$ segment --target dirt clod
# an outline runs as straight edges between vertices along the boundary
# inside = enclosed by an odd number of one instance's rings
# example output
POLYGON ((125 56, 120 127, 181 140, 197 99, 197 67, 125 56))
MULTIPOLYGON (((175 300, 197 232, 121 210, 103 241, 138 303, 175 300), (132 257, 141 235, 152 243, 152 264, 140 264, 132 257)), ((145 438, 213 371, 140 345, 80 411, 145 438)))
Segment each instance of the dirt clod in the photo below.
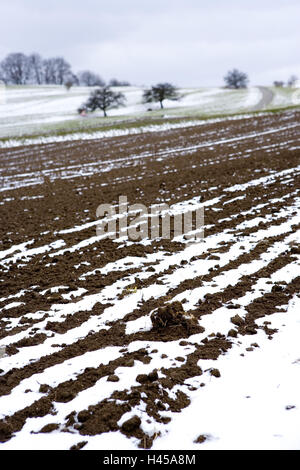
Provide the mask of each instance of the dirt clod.
POLYGON ((219 370, 215 368, 214 368, 210 370, 210 375, 211 375, 217 378, 221 377, 221 374, 219 370))
POLYGON ((141 421, 141 419, 137 416, 136 415, 131 418, 123 423, 121 428, 122 428, 123 431, 127 433, 130 433, 136 429, 140 427, 141 421))
POLYGON ((114 374, 110 375, 109 375, 107 379, 107 381, 114 382, 118 382, 120 380, 118 376, 114 374))
POLYGON ((79 450, 83 448, 87 443, 87 441, 81 441, 76 444, 72 446, 71 446, 70 450, 79 450))
POLYGON ((228 336, 233 337, 237 337, 237 331, 234 329, 230 329, 228 332, 228 336))
POLYGON ((237 326, 240 326, 244 324, 244 321, 238 314, 233 317, 231 317, 231 322, 237 326))
POLYGON ((180 325, 187 329, 191 325, 196 321, 186 316, 184 309, 181 302, 176 301, 169 304, 164 307, 160 307, 155 311, 151 314, 151 318, 152 324, 154 329, 168 328, 168 327, 176 325, 180 325))
POLYGON ((46 425, 38 432, 45 433, 50 433, 59 428, 59 425, 55 423, 50 423, 46 425))

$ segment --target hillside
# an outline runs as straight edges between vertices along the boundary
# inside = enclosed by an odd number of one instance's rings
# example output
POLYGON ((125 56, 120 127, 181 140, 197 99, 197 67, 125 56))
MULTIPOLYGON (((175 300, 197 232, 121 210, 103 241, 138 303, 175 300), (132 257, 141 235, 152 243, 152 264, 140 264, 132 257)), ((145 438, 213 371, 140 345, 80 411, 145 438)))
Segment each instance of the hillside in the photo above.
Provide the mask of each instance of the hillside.
POLYGON ((240 90, 230 90, 222 88, 189 88, 179 89, 182 97, 180 101, 165 101, 165 109, 160 110, 158 104, 141 104, 143 89, 139 87, 122 87, 114 89, 124 93, 126 97, 126 106, 121 108, 108 111, 108 118, 104 119, 101 112, 96 112, 86 118, 80 117, 77 112, 78 107, 86 100, 91 90, 89 87, 74 87, 68 91, 62 86, 33 86, 25 85, 23 86, 9 86, 2 89, 0 99, 0 138, 15 137, 36 134, 54 134, 64 132, 91 129, 101 126, 115 125, 120 122, 124 124, 136 120, 146 120, 190 117, 199 118, 261 110, 295 105, 300 99, 299 93, 292 89, 280 89, 260 87, 256 87, 240 90))

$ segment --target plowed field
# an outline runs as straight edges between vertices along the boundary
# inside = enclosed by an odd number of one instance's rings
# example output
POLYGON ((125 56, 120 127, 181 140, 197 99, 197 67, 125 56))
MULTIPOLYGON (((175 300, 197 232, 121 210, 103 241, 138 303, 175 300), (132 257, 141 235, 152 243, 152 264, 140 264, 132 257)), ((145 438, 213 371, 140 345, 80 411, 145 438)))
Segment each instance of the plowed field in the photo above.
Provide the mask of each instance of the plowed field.
MULTIPOLYGON (((204 410, 215 423, 214 408, 223 400, 226 408, 228 398, 223 389, 227 362, 237 363, 236 382, 247 373, 247 356, 263 354, 263 349, 277 340, 276 316, 284 315, 287 326, 300 290, 300 111, 279 113, 204 124, 172 130, 103 139, 54 143, 0 149, 1 173, 0 330, 0 448, 116 448, 202 448, 218 441, 221 432, 204 426, 204 410), (115 240, 97 235, 96 209, 102 203, 117 205, 120 195, 126 196, 129 204, 142 203, 149 208, 162 202, 169 206, 171 215, 187 207, 204 208, 204 239, 190 244, 185 236, 167 239, 158 238, 133 241, 125 237, 115 240)), ((283 403, 283 414, 299 413, 293 403, 283 403)), ((229 434, 236 417, 232 409, 232 422, 222 423, 229 434)), ((299 361, 294 367, 299 377, 299 361)), ((237 385, 232 380, 232 394, 237 385)))

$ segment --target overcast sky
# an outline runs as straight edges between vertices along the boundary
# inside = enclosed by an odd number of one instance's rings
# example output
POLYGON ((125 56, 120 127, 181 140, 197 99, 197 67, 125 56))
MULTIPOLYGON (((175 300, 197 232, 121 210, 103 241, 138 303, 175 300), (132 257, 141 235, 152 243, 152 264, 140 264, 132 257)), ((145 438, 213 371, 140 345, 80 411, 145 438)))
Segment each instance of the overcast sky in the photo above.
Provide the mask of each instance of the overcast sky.
POLYGON ((300 0, 108 0, 0 0, 0 61, 10 52, 39 53, 44 57, 64 56, 75 72, 89 68, 98 73, 106 80, 115 77, 139 85, 148 85, 163 81, 170 81, 179 86, 214 86, 223 85, 223 77, 229 69, 236 68, 248 73, 251 85, 270 84, 275 80, 287 80, 292 73, 300 77, 300 0))

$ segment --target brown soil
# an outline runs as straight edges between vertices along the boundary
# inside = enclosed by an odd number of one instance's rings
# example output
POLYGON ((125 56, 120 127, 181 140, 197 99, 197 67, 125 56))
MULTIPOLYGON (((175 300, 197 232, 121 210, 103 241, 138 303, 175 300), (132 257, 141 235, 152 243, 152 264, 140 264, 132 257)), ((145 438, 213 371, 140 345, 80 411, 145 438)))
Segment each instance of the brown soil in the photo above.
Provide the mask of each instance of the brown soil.
MULTIPOLYGON (((225 188, 298 167, 300 154, 295 143, 299 138, 299 127, 287 127, 300 122, 300 112, 290 111, 247 119, 230 120, 177 130, 108 139, 40 145, 0 150, 1 170, 0 183, 5 187, 19 182, 22 186, 0 192, 0 251, 8 250, 15 245, 28 242, 27 250, 39 248, 41 252, 14 260, 17 250, 0 260, 0 340, 12 337, 4 353, 12 359, 52 338, 58 350, 49 349, 45 355, 25 365, 3 370, 0 362, 0 396, 8 395, 24 380, 90 351, 98 351, 110 346, 119 347, 119 358, 79 371, 71 380, 60 376, 59 385, 40 384, 41 397, 29 406, 20 405, 19 410, 0 421, 0 442, 6 442, 22 430, 27 418, 49 416, 49 423, 38 432, 45 433, 62 431, 76 433, 78 441, 71 450, 83 449, 89 436, 118 431, 128 438, 137 438, 140 447, 150 448, 160 434, 146 435, 142 430, 142 420, 151 419, 167 426, 171 419, 164 411, 179 412, 190 405, 188 380, 209 373, 214 381, 223 374, 218 368, 218 356, 228 353, 241 335, 253 335, 252 349, 260 346, 255 340, 256 331, 261 328, 270 339, 276 332, 269 320, 271 315, 300 291, 300 277, 289 283, 277 283, 246 307, 246 314, 243 318, 234 312, 238 306, 233 301, 249 292, 260 278, 267 278, 283 267, 299 260, 300 248, 295 242, 271 262, 252 275, 242 276, 237 283, 200 297, 194 310, 184 311, 190 292, 209 283, 212 287, 217 276, 257 259, 300 228, 295 224, 288 233, 263 237, 249 252, 241 246, 239 256, 222 265, 222 257, 240 240, 289 221, 290 215, 279 212, 294 207, 300 194, 300 171, 275 177, 273 181, 227 192, 225 188), (159 262, 146 260, 137 268, 126 262, 123 268, 100 273, 102 267, 127 257, 143 258, 154 253, 164 253, 164 258, 183 251, 185 244, 168 240, 154 240, 148 244, 118 244, 109 239, 97 240, 73 250, 80 243, 96 235, 95 224, 78 231, 64 232, 60 231, 95 221, 97 206, 103 203, 117 204, 119 195, 127 195, 129 204, 142 203, 148 205, 165 202, 169 205, 201 196, 203 202, 216 198, 222 198, 205 208, 205 236, 230 233, 231 238, 218 243, 214 249, 182 261, 180 265, 172 264, 159 274, 155 271, 159 262), (62 335, 84 326, 92 318, 101 320, 104 312, 115 304, 115 298, 107 298, 88 309, 81 308, 58 319, 51 307, 68 305, 92 294, 98 294, 118 281, 130 279, 130 283, 116 293, 119 301, 149 286, 165 284, 164 276, 179 272, 194 262, 215 263, 204 275, 181 281, 158 298, 141 299, 136 308, 95 331, 89 328, 70 344, 65 344, 62 335), (62 422, 55 423, 56 403, 69 403, 81 392, 90 388, 102 378, 116 390, 104 399, 68 414, 62 422), (232 327, 227 334, 205 332, 200 320, 225 304, 230 311, 232 327), (136 372, 136 381, 125 389, 121 386, 117 368, 127 367, 135 371, 137 364, 151 367, 150 371, 143 374, 136 372), (172 366, 158 369, 151 364, 156 353, 164 360, 169 356, 158 347, 178 340, 178 353, 171 358, 172 366), (150 330, 126 334, 126 324, 147 315, 153 324, 150 330), (40 178, 39 184, 26 185, 25 173, 33 173, 34 178, 40 178), (65 252, 61 256, 58 249, 46 246, 63 239, 65 252), (87 290, 79 296, 69 299, 63 297, 79 288, 87 290), (129 352, 129 346, 141 340, 148 346, 129 352), (238 226, 257 217, 261 219, 253 226, 243 229, 238 226), (216 361, 216 367, 207 370, 204 362, 208 359, 216 361), (173 298, 186 290, 188 295, 181 303, 173 298), (254 134, 283 127, 281 131, 258 136, 254 134), (202 147, 198 145, 223 139, 224 143, 202 147), (131 411, 132 417, 118 424, 123 415, 131 411), (266 317, 263 327, 256 325, 256 319, 266 317), (192 337, 202 333, 203 339, 197 342, 192 337), (140 416, 136 411, 142 404, 145 410, 140 416), (178 385, 182 386, 174 396, 170 393, 178 385), (6 309, 11 302, 22 303, 6 309), (140 276, 141 272, 150 274, 146 279, 140 276), (242 140, 226 141, 240 136, 242 140), (56 293, 50 289, 60 286, 56 293), (84 275, 95 270, 93 275, 84 275)), ((208 437, 201 434, 194 441, 200 444, 208 437)))

